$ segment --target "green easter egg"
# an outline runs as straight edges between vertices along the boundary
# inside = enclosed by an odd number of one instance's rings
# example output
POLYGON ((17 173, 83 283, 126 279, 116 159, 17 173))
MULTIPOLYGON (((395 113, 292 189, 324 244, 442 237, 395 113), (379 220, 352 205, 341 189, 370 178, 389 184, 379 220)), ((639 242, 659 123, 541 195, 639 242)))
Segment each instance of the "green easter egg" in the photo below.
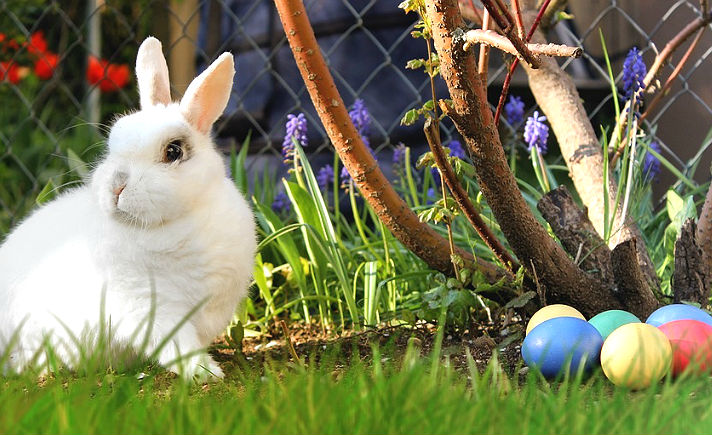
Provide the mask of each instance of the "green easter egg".
POLYGON ((609 334, 619 327, 631 323, 642 323, 634 314, 621 310, 610 310, 599 313, 588 321, 598 330, 605 341, 609 334))

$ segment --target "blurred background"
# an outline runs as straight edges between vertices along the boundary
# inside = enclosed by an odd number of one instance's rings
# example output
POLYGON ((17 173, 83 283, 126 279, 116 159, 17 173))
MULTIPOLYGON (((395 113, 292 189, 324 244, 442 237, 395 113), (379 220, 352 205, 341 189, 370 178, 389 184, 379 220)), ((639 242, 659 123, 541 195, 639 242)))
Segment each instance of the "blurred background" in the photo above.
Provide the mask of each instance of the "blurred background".
MULTIPOLYGON (((169 65, 174 99, 178 99, 190 81, 223 50, 235 54, 237 74, 229 106, 214 130, 219 144, 227 152, 251 135, 248 163, 252 170, 284 171, 280 164, 287 114, 304 112, 309 121, 308 152, 318 165, 332 160, 331 146, 317 118, 288 47, 273 2, 266 0, 53 0, 0 0, 0 232, 4 232, 33 206, 39 193, 76 182, 102 151, 102 138, 116 113, 136 109, 139 102, 132 68, 139 43, 150 34, 162 40, 169 65), (76 176, 67 177, 67 165, 76 176)), ((409 59, 427 57, 424 42, 409 36, 417 17, 397 8, 399 1, 335 0, 306 0, 306 5, 318 39, 347 106, 362 98, 372 117, 370 143, 378 155, 389 155, 400 141, 416 150, 424 146, 421 125, 400 126, 404 113, 431 98, 426 74, 404 68, 409 59)), ((599 35, 602 31, 618 82, 623 59, 632 46, 640 47, 647 67, 668 41, 700 13, 697 1, 571 0, 567 10, 571 18, 559 22, 548 34, 551 40, 585 48, 582 59, 561 61, 576 83, 595 129, 610 124, 615 114, 599 35)), ((706 33, 665 100, 647 121, 665 156, 679 171, 703 184, 710 178, 709 133, 712 126, 711 31, 706 33)), ((505 71, 504 59, 495 50, 490 58, 489 90, 490 102, 496 105, 505 71)), ((529 114, 537 110, 521 68, 514 78, 511 93, 523 97, 529 114)), ((653 188, 658 198, 676 179, 665 167, 653 188)), ((673 64, 663 67, 662 80, 666 78, 690 41, 673 55, 673 64)), ((447 139, 459 139, 450 125, 445 124, 447 139)), ((503 121, 502 134, 515 132, 503 121)), ((551 152, 557 152, 553 137, 549 143, 551 152)), ((439 97, 447 95, 441 82, 439 97)))

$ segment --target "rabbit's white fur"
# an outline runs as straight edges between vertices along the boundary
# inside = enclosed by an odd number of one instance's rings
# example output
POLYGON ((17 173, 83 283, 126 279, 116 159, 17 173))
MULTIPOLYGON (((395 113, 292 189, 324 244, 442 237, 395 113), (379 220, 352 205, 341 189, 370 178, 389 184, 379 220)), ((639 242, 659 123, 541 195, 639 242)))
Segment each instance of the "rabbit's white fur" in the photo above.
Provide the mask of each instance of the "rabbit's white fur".
POLYGON ((68 192, 38 209, 9 235, 0 248, 0 355, 9 351, 5 369, 22 370, 42 348, 42 341, 47 337, 62 360, 71 365, 79 359, 74 338, 94 337, 99 327, 102 306, 113 344, 152 354, 163 339, 170 336, 170 341, 157 352, 158 363, 187 377, 223 376, 221 370, 204 349, 229 323, 238 304, 246 297, 254 262, 256 243, 254 219, 249 205, 226 176, 224 163, 209 137, 210 126, 223 111, 231 88, 234 71, 232 55, 224 54, 193 82, 180 103, 170 103, 167 69, 159 41, 151 37, 142 44, 137 61, 142 110, 119 118, 110 130, 107 155, 94 171, 87 185, 68 192), (185 157, 173 162, 162 161, 167 143, 180 138, 185 157), (181 321, 186 322, 171 336, 171 332, 181 321))

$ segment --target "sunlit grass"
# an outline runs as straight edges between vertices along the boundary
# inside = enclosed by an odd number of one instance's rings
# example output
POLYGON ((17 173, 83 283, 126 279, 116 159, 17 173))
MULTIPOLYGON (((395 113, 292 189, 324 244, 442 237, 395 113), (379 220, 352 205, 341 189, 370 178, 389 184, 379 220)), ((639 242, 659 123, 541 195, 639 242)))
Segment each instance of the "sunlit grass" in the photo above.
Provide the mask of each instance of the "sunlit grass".
POLYGON ((592 434, 643 433, 708 433, 712 423, 712 412, 707 399, 712 390, 708 377, 664 382, 648 390, 635 392, 613 387, 599 372, 589 378, 548 383, 533 374, 522 380, 505 376, 498 366, 492 364, 481 374, 470 358, 468 366, 457 370, 445 359, 421 358, 411 347, 401 359, 388 347, 382 353, 374 348, 374 360, 364 362, 355 357, 344 369, 336 350, 323 358, 318 367, 312 364, 304 368, 282 363, 267 363, 264 368, 244 366, 231 373, 226 380, 203 386, 184 383, 161 372, 147 370, 147 374, 99 372, 93 375, 77 376, 62 372, 57 377, 40 382, 30 376, 3 379, 0 384, 0 433, 54 433, 59 434, 100 433, 242 433, 324 433, 436 433, 449 434, 472 433, 588 433, 592 434))

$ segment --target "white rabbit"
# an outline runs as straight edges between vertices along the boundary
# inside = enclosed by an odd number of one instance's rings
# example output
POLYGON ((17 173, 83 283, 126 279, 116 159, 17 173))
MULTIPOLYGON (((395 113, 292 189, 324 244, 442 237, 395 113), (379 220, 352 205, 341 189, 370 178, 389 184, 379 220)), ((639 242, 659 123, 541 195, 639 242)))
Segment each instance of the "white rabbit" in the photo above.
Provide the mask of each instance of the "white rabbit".
POLYGON ((85 186, 67 192, 43 206, 12 231, 0 248, 0 356, 6 354, 5 370, 20 371, 43 351, 43 339, 47 338, 60 358, 71 366, 78 361, 76 338, 97 336, 102 311, 113 345, 150 355, 156 351, 159 364, 186 377, 222 377, 222 371, 204 349, 228 325, 239 303, 246 297, 254 263, 256 240, 254 219, 251 208, 226 175, 226 168, 209 135, 213 123, 223 112, 231 91, 234 73, 233 55, 225 52, 191 83, 179 104, 171 102, 167 67, 159 40, 149 36, 139 48, 136 65, 141 110, 119 118, 111 128, 107 143, 108 151, 85 186), (168 343, 161 348, 160 343, 170 336, 168 343))

